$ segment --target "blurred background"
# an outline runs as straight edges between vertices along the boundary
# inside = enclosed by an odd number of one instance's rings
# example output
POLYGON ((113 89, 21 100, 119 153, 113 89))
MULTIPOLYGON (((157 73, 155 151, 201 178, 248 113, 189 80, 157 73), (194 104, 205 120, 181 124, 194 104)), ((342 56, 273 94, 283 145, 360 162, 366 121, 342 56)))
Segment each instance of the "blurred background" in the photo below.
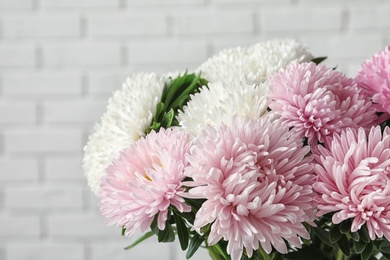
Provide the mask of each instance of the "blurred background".
MULTIPOLYGON (((244 46, 275 38, 294 37, 309 47, 314 56, 328 56, 326 63, 354 77, 362 62, 390 43, 390 1, 380 0, 330 0, 326 1, 318 0, 0 0, 0 260, 59 260, 186 259, 177 242, 172 244, 158 244, 154 236, 131 251, 122 250, 136 238, 122 238, 118 228, 104 226, 104 219, 100 217, 96 198, 89 190, 81 168, 82 149, 94 123, 98 121, 113 90, 119 89, 127 76, 135 72, 146 71, 163 72, 196 68, 210 56, 227 47, 244 46)), ((207 253, 200 251, 192 259, 207 259, 207 253)))

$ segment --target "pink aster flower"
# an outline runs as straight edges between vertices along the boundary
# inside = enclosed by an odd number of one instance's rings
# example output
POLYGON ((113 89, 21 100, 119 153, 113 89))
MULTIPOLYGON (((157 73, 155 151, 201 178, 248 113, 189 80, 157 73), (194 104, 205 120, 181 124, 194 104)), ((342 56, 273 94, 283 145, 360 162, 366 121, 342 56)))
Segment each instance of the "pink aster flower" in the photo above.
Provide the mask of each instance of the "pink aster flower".
POLYGON ((331 212, 335 212, 332 219, 333 223, 337 224, 347 219, 352 219, 351 231, 355 232, 361 228, 364 224, 367 226, 370 237, 373 241, 376 237, 381 237, 385 236, 388 241, 390 238, 390 128, 386 127, 382 135, 380 127, 372 127, 368 135, 361 127, 359 130, 351 129, 344 130, 340 135, 335 134, 334 138, 329 150, 319 146, 319 154, 316 159, 320 162, 315 167, 315 171, 317 175, 317 180, 313 187, 318 194, 315 199, 319 209, 318 216, 331 212))
POLYGON ((269 254, 273 247, 281 253, 287 253, 287 247, 284 239, 299 248, 301 244, 299 236, 309 239, 309 235, 302 222, 312 222, 315 217, 312 202, 313 192, 311 187, 315 177, 312 171, 311 156, 305 157, 309 151, 309 147, 302 147, 301 139, 294 133, 288 131, 288 127, 282 125, 277 121, 270 120, 269 118, 245 119, 235 117, 231 126, 223 124, 216 128, 208 125, 196 140, 191 149, 188 159, 190 165, 185 169, 185 174, 194 180, 186 184, 195 188, 190 189, 188 196, 192 198, 202 198, 207 199, 197 213, 193 228, 200 233, 203 226, 211 224, 208 245, 216 244, 221 238, 228 242, 227 251, 234 260, 240 259, 244 248, 249 256, 260 246, 269 254))
POLYGON ((357 76, 355 80, 362 89, 364 94, 372 98, 372 101, 376 103, 376 107, 379 112, 385 112, 390 113, 390 46, 387 46, 384 50, 378 53, 371 57, 371 59, 362 64, 362 67, 357 76))
POLYGON ((361 127, 369 128, 377 118, 376 114, 371 102, 358 91, 360 91, 353 79, 347 77, 343 74, 332 69, 327 68, 323 65, 317 65, 313 63, 295 63, 289 65, 286 69, 275 74, 269 78, 271 104, 269 105, 275 114, 279 115, 284 124, 290 127, 302 137, 307 137, 310 144, 317 144, 317 142, 324 142, 331 137, 333 133, 337 133, 348 127, 356 128, 361 127))
POLYGON ((169 206, 174 206, 181 212, 190 211, 190 207, 186 205, 184 199, 177 194, 184 190, 181 186, 181 182, 184 177, 184 169, 187 164, 184 159, 188 151, 188 135, 185 133, 176 129, 161 129, 158 133, 153 132, 135 142, 127 149, 123 151, 120 158, 114 161, 112 165, 108 167, 106 176, 103 179, 99 196, 102 215, 108 219, 107 225, 125 226, 126 230, 126 235, 130 237, 139 227, 143 232, 150 226, 156 214, 158 214, 158 219, 157 223, 160 230, 165 228, 169 206))

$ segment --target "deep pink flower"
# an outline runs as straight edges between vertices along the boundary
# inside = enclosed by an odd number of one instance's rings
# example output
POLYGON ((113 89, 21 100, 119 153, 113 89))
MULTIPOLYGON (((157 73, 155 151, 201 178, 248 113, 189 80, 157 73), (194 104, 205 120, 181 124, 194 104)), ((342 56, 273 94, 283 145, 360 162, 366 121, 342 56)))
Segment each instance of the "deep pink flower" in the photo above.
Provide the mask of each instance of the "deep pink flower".
POLYGON ((317 65, 313 63, 292 63, 283 70, 271 76, 269 80, 271 105, 269 105, 273 112, 279 115, 284 124, 290 127, 302 137, 307 137, 310 144, 317 144, 317 142, 324 142, 331 137, 334 132, 338 133, 343 129, 349 127, 353 128, 364 127, 368 128, 372 126, 377 117, 370 101, 359 92, 359 89, 353 79, 347 77, 343 74, 332 69, 327 68, 323 65, 317 65))
POLYGON ((390 128, 386 127, 382 136, 380 126, 372 128, 370 132, 366 135, 365 130, 346 129, 339 135, 336 133, 329 149, 320 146, 318 150, 319 154, 316 159, 320 162, 315 167, 315 171, 317 175, 317 180, 313 187, 318 194, 315 200, 319 207, 318 216, 334 211, 332 222, 336 224, 348 219, 352 219, 351 231, 355 232, 361 228, 364 224, 367 226, 370 237, 373 241, 376 237, 381 237, 385 236, 387 240, 390 240, 390 134, 390 128))
POLYGON ((387 46, 384 50, 372 56, 371 59, 362 64, 362 67, 357 76, 356 81, 361 88, 363 89, 363 93, 373 99, 371 100, 377 104, 376 108, 380 112, 385 112, 390 113, 390 46, 387 46))
POLYGON ((299 248, 301 244, 298 235, 308 239, 309 235, 302 222, 312 222, 315 217, 312 202, 313 193, 312 188, 314 177, 312 170, 311 157, 305 157, 309 151, 309 147, 302 147, 301 139, 294 133, 288 131, 288 127, 280 125, 279 121, 273 121, 268 118, 248 119, 242 119, 235 117, 231 126, 223 125, 217 128, 208 125, 196 140, 188 157, 190 165, 186 169, 185 174, 193 179, 188 185, 193 187, 187 196, 194 198, 202 198, 206 199, 197 214, 193 228, 199 232, 204 225, 211 224, 211 228, 208 240, 209 245, 213 245, 221 239, 228 241, 227 252, 231 255, 233 260, 240 259, 244 248, 249 256, 260 246, 269 254, 273 247, 281 253, 288 252, 284 239, 299 248))
POLYGON ((134 143, 127 149, 122 152, 121 157, 108 167, 106 176, 103 179, 99 196, 102 215, 108 219, 107 225, 125 226, 126 230, 126 235, 130 237, 139 227, 143 232, 150 226, 156 214, 158 214, 158 226, 161 230, 165 228, 165 223, 167 219, 168 207, 171 205, 177 208, 180 212, 186 211, 190 211, 190 207, 186 205, 183 198, 177 194, 184 190, 181 186, 181 182, 184 177, 184 169, 187 164, 184 159, 189 149, 188 144, 189 139, 187 134, 176 129, 161 129, 158 133, 154 132, 149 133, 146 137, 140 139, 134 143))

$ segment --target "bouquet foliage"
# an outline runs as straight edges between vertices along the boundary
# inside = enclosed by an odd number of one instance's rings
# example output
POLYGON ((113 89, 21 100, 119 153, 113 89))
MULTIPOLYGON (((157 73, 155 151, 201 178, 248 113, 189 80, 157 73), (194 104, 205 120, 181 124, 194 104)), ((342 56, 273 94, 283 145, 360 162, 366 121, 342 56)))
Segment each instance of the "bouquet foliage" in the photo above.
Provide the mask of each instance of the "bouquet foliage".
POLYGON ((177 238, 188 259, 201 247, 206 247, 213 259, 338 259, 390 259, 390 129, 387 125, 390 121, 390 46, 364 62, 356 78, 351 78, 333 68, 321 64, 323 57, 314 57, 304 46, 293 40, 273 40, 248 47, 227 49, 212 57, 193 72, 168 73, 164 75, 142 73, 131 76, 110 99, 106 111, 90 136, 85 148, 84 169, 91 190, 98 196, 102 215, 107 218, 107 224, 122 228, 122 235, 130 236, 139 230, 145 234, 126 249, 131 248, 149 237, 156 236, 159 242, 172 242, 177 238))

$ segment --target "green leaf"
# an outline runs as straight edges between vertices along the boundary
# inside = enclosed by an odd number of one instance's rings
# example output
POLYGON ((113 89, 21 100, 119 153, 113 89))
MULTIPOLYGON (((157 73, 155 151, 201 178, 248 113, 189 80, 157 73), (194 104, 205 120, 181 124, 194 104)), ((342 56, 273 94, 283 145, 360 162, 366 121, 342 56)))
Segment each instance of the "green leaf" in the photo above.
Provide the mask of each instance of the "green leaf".
POLYGON ((341 221, 340 228, 340 232, 343 234, 345 234, 349 232, 351 228, 351 221, 348 219, 346 220, 342 222, 341 221))
POLYGON ((366 246, 365 250, 362 252, 361 257, 362 260, 366 260, 370 259, 370 257, 373 251, 373 245, 372 243, 368 243, 366 246))
POLYGON ((166 226, 164 230, 160 230, 158 234, 158 242, 173 242, 175 239, 175 234, 173 229, 171 225, 171 224, 167 223, 169 222, 167 220, 166 226))
POLYGON ((340 239, 342 235, 339 229, 339 226, 340 225, 336 224, 331 227, 329 235, 329 239, 331 243, 335 243, 340 239))
POLYGON ((351 232, 349 233, 351 237, 354 241, 359 241, 360 239, 359 233, 357 232, 351 232))
MULTIPOLYGON (((383 131, 385 127, 390 125, 390 119, 389 119, 385 121, 379 126, 381 126, 381 130, 383 131)), ((377 111, 377 115, 380 117, 381 117, 383 113, 378 113, 377 111)))
POLYGON ((165 83, 163 91, 161 96, 161 100, 166 100, 166 97, 168 93, 169 88, 169 84, 167 83, 165 83))
POLYGON ((174 209, 174 213, 184 219, 191 223, 195 220, 195 214, 192 212, 179 212, 178 210, 174 209))
POLYGON ((250 260, 248 256, 244 254, 241 258, 241 260, 250 260))
POLYGON ((168 219, 165 224, 166 224, 164 231, 159 229, 157 224, 158 214, 156 214, 150 226, 151 230, 154 234, 158 236, 158 241, 161 242, 173 242, 175 238, 175 234, 173 229, 170 223, 169 224, 170 220, 171 212, 169 209, 168 216, 169 216, 168 219))
POLYGON ((151 230, 154 234, 158 236, 158 235, 160 231, 157 225, 157 222, 158 214, 156 214, 150 226, 151 230))
POLYGON ((188 248, 189 240, 189 234, 188 229, 184 221, 181 217, 174 213, 174 215, 173 213, 175 219, 177 232, 179 239, 181 247, 181 248, 183 251, 187 249, 188 248))
POLYGON ((318 65, 319 64, 323 61, 327 59, 327 57, 325 56, 321 56, 323 57, 317 57, 312 59, 312 63, 313 62, 318 65))
POLYGON ((353 246, 355 253, 360 254, 363 252, 366 246, 366 243, 362 240, 358 241, 354 241, 353 246))
POLYGON ((386 240, 384 240, 380 243, 379 248, 380 252, 384 253, 385 254, 390 254, 390 242, 386 240))
POLYGON ((304 248, 297 250, 299 251, 294 251, 287 254, 284 254, 282 259, 290 259, 294 260, 299 259, 317 259, 315 260, 322 259, 328 259, 325 255, 323 251, 322 252, 319 248, 307 247, 302 247, 304 248))
POLYGON ((202 199, 189 199, 185 198, 186 205, 187 204, 191 206, 191 208, 192 208, 196 210, 197 212, 206 200, 202 199))
POLYGON ((159 101, 161 102, 158 102, 156 109, 156 114, 155 118, 158 119, 160 118, 164 111, 165 106, 163 102, 159 101))
POLYGON ((196 233, 195 233, 191 239, 190 242, 187 253, 186 254, 186 258, 189 259, 193 256, 198 249, 204 241, 204 238, 200 236, 196 233))
POLYGON ((229 260, 230 260, 230 256, 227 254, 226 250, 222 250, 221 245, 220 247, 219 243, 216 244, 212 246, 215 250, 216 251, 224 258, 222 259, 229 260))
POLYGON ((183 107, 188 101, 190 99, 190 95, 195 93, 199 91, 197 90, 202 86, 200 82, 200 74, 198 74, 194 79, 193 77, 191 84, 183 90, 183 91, 170 106, 170 108, 179 109, 183 107))
POLYGON ((172 122, 174 118, 174 113, 173 109, 171 109, 165 114, 164 115, 161 121, 161 124, 163 128, 169 128, 172 124, 172 122))
POLYGON ((200 73, 197 75, 193 74, 188 74, 185 71, 184 75, 180 75, 174 79, 166 83, 164 87, 160 102, 158 102, 156 109, 156 113, 152 120, 150 125, 146 131, 146 135, 147 134, 154 130, 154 131, 158 132, 161 127, 166 128, 179 125, 179 123, 176 117, 179 110, 183 108, 190 99, 192 94, 199 92, 199 88, 205 84, 207 87, 208 82, 204 79, 200 78, 200 73))
POLYGON ((192 81, 192 77, 196 77, 192 74, 188 75, 186 71, 183 76, 180 76, 174 79, 169 86, 167 92, 165 99, 162 99, 162 103, 163 102, 169 107, 171 103, 171 100, 173 100, 175 96, 176 95, 177 95, 180 89, 189 79, 192 81))
POLYGON ((312 230, 313 230, 315 235, 323 242, 328 245, 332 246, 332 244, 329 240, 329 233, 322 228, 318 227, 313 227, 312 230))
POLYGON ((150 231, 146 233, 141 237, 135 241, 135 242, 128 246, 123 249, 128 250, 134 247, 148 238, 154 235, 155 234, 151 231, 150 231))
POLYGON ((283 260, 284 259, 281 253, 277 252, 274 252, 271 258, 271 260, 283 260))
POLYGON ((369 243, 371 240, 369 236, 368 231, 365 225, 358 231, 359 233, 360 239, 367 243, 369 243))
POLYGON ((348 238, 343 234, 337 242, 338 245, 342 252, 347 256, 351 255, 350 254, 350 248, 348 238))
POLYGON ((123 226, 122 225, 121 234, 123 237, 125 234, 126 228, 123 226))

